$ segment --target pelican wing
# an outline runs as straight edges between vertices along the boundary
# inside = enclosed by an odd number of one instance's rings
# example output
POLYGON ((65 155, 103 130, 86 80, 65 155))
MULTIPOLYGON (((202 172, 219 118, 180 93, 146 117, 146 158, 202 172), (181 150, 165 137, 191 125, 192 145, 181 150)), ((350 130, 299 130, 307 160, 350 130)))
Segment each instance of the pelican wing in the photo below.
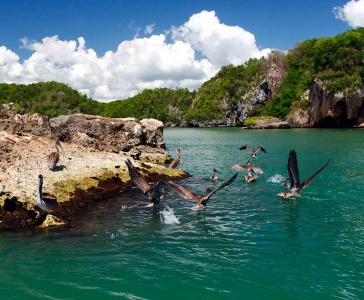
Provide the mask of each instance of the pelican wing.
POLYGON ((264 152, 265 153, 267 153, 264 147, 263 146, 262 144, 261 146, 259 146, 255 152, 256 153, 260 151, 260 150, 264 152))
POLYGON ((169 168, 173 169, 178 167, 178 164, 179 166, 181 160, 179 156, 178 158, 177 158, 170 163, 169 168))
POLYGON ((247 149, 251 151, 252 153, 253 151, 253 149, 247 144, 244 145, 239 148, 239 150, 243 150, 247 149))
POLYGON ((305 187, 312 181, 315 176, 319 173, 328 165, 331 160, 330 158, 323 167, 322 167, 309 177, 307 179, 303 181, 299 187, 299 190, 303 189, 305 187))
POLYGON ((47 157, 47 164, 48 168, 53 169, 57 164, 59 160, 59 153, 58 151, 56 152, 51 152, 47 157))
POLYGON ((230 166, 228 167, 234 169, 238 171, 244 170, 248 167, 243 165, 237 164, 236 165, 230 166))
POLYGON ((299 172, 298 168, 296 151, 295 150, 291 150, 289 154, 287 169, 289 174, 290 182, 290 189, 295 188, 299 188, 300 184, 299 172))
POLYGON ((201 199, 201 196, 200 196, 196 194, 192 191, 182 186, 171 181, 168 181, 167 184, 178 194, 183 198, 187 200, 193 200, 197 202, 201 199))
POLYGON ((126 159, 125 162, 129 172, 129 174, 133 183, 145 193, 146 193, 150 194, 153 188, 149 183, 140 173, 134 166, 130 161, 129 159, 126 159))
POLYGON ((236 178, 238 174, 238 172, 228 180, 223 183, 217 188, 209 193, 209 194, 204 197, 203 197, 199 200, 199 204, 201 204, 203 201, 205 206, 207 202, 211 196, 221 189, 231 184, 236 178))
POLYGON ((264 173, 262 169, 259 167, 251 167, 251 168, 254 172, 256 174, 263 174, 264 173))

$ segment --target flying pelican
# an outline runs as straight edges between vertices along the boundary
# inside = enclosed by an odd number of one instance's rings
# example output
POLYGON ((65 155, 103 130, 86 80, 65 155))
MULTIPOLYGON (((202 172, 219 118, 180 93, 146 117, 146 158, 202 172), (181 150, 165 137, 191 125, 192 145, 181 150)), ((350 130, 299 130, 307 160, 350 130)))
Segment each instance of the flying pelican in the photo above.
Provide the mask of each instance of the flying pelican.
POLYGON ((292 196, 300 196, 300 191, 310 183, 316 175, 320 172, 328 165, 331 160, 331 159, 328 160, 325 165, 301 183, 300 181, 299 174, 296 151, 295 150, 291 150, 289 154, 288 162, 287 166, 288 174, 289 172, 290 187, 289 187, 292 193, 292 196))
POLYGON ((174 169, 178 167, 182 160, 182 156, 181 155, 179 147, 178 149, 177 147, 176 152, 178 156, 177 158, 170 163, 169 168, 174 169))
POLYGON ((218 173, 220 174, 220 172, 219 172, 214 168, 212 168, 213 174, 212 176, 211 174, 210 180, 214 181, 218 179, 217 175, 215 174, 218 173))
POLYGON ((251 155, 254 159, 256 156, 256 155, 260 150, 264 152, 265 153, 267 153, 264 147, 262 146, 264 145, 260 145, 255 151, 247 144, 244 145, 239 148, 239 150, 243 150, 248 149, 251 153, 251 155))
POLYGON ((178 194, 183 198, 187 200, 193 200, 197 202, 197 206, 196 204, 192 209, 193 210, 201 210, 206 208, 207 203, 211 196, 221 189, 227 186, 233 182, 237 176, 238 172, 228 180, 222 184, 217 188, 210 192, 206 195, 205 196, 201 196, 196 194, 192 191, 182 186, 171 181, 168 181, 167 184, 178 194))
POLYGON ((53 169, 55 168, 59 160, 60 156, 60 152, 61 150, 64 155, 64 153, 63 149, 59 141, 56 141, 54 145, 55 149, 55 150, 50 153, 47 157, 47 164, 48 168, 52 170, 53 169))
POLYGON ((237 165, 230 166, 228 167, 234 169, 238 171, 242 171, 244 170, 248 172, 248 173, 252 173, 257 175, 258 174, 262 174, 264 173, 262 169, 259 167, 255 167, 250 165, 245 165, 235 164, 237 165))
POLYGON ((130 161, 129 159, 126 159, 125 162, 129 172, 129 174, 134 185, 141 189, 143 193, 148 195, 150 202, 147 207, 151 207, 155 204, 159 204, 160 202, 161 196, 160 188, 159 190, 160 183, 159 181, 152 186, 149 183, 140 173, 134 166, 130 161))
POLYGON ((57 200, 56 196, 53 195, 48 193, 44 193, 42 192, 43 180, 43 176, 40 174, 39 173, 38 180, 38 187, 36 199, 36 203, 42 210, 49 211, 56 205, 57 205, 57 200))

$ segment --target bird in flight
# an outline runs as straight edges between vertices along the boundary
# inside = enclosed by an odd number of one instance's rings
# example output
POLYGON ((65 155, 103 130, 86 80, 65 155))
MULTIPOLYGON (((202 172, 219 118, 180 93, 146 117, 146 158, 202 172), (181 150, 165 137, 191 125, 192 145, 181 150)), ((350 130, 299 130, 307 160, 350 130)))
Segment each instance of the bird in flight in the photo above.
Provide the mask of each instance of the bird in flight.
POLYGON ((267 153, 264 147, 262 146, 264 145, 260 145, 256 150, 254 150, 247 144, 244 145, 239 148, 239 150, 243 150, 247 149, 251 152, 251 156, 254 158, 256 158, 257 153, 261 150, 262 151, 265 153, 267 153))
POLYGON ((167 184, 178 194, 183 198, 187 200, 192 200, 198 202, 196 203, 198 204, 191 208, 194 210, 201 210, 206 208, 207 203, 211 196, 221 189, 231 184, 236 178, 238 174, 238 172, 228 180, 223 183, 217 188, 211 191, 207 194, 204 196, 198 195, 192 191, 182 186, 171 181, 168 181, 167 184))
MULTIPOLYGON (((287 166, 287 168, 289 175, 289 180, 290 184, 289 188, 291 192, 286 191, 284 197, 285 198, 289 198, 293 196, 300 196, 300 191, 304 188, 310 184, 314 177, 324 169, 328 165, 331 160, 331 159, 328 160, 324 166, 323 166, 310 176, 302 182, 300 182, 300 179, 298 166, 297 159, 297 155, 295 150, 291 150, 289 154, 287 166)), ((278 194, 278 195, 282 196, 282 193, 278 194)))

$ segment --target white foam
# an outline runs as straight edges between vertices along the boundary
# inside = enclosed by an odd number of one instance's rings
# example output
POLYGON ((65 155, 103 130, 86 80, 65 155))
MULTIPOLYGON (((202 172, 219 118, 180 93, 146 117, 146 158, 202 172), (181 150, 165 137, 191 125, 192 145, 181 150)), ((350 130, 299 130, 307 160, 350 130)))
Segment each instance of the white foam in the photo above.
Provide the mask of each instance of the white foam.
POLYGON ((280 183, 281 183, 287 178, 285 177, 284 177, 279 174, 276 174, 274 175, 269 178, 268 178, 267 182, 280 183))
POLYGON ((180 224, 179 219, 178 217, 174 215, 173 209, 168 207, 169 206, 165 205, 166 208, 162 211, 160 213, 161 222, 165 224, 180 224))

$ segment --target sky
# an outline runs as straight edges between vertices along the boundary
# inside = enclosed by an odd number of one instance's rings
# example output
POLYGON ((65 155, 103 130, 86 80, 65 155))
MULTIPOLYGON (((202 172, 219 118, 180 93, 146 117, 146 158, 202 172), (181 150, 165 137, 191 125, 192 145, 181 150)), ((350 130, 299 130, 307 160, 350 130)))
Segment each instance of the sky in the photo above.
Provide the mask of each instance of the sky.
POLYGON ((104 102, 131 97, 148 88, 160 87, 197 89, 219 71, 222 66, 242 64, 251 58, 266 56, 273 50, 287 51, 300 42, 311 38, 333 37, 348 30, 364 26, 364 0, 278 0, 274 1, 262 0, 184 0, 51 0, 0 0, 0 82, 24 84, 53 80, 64 83, 93 99, 104 102))

